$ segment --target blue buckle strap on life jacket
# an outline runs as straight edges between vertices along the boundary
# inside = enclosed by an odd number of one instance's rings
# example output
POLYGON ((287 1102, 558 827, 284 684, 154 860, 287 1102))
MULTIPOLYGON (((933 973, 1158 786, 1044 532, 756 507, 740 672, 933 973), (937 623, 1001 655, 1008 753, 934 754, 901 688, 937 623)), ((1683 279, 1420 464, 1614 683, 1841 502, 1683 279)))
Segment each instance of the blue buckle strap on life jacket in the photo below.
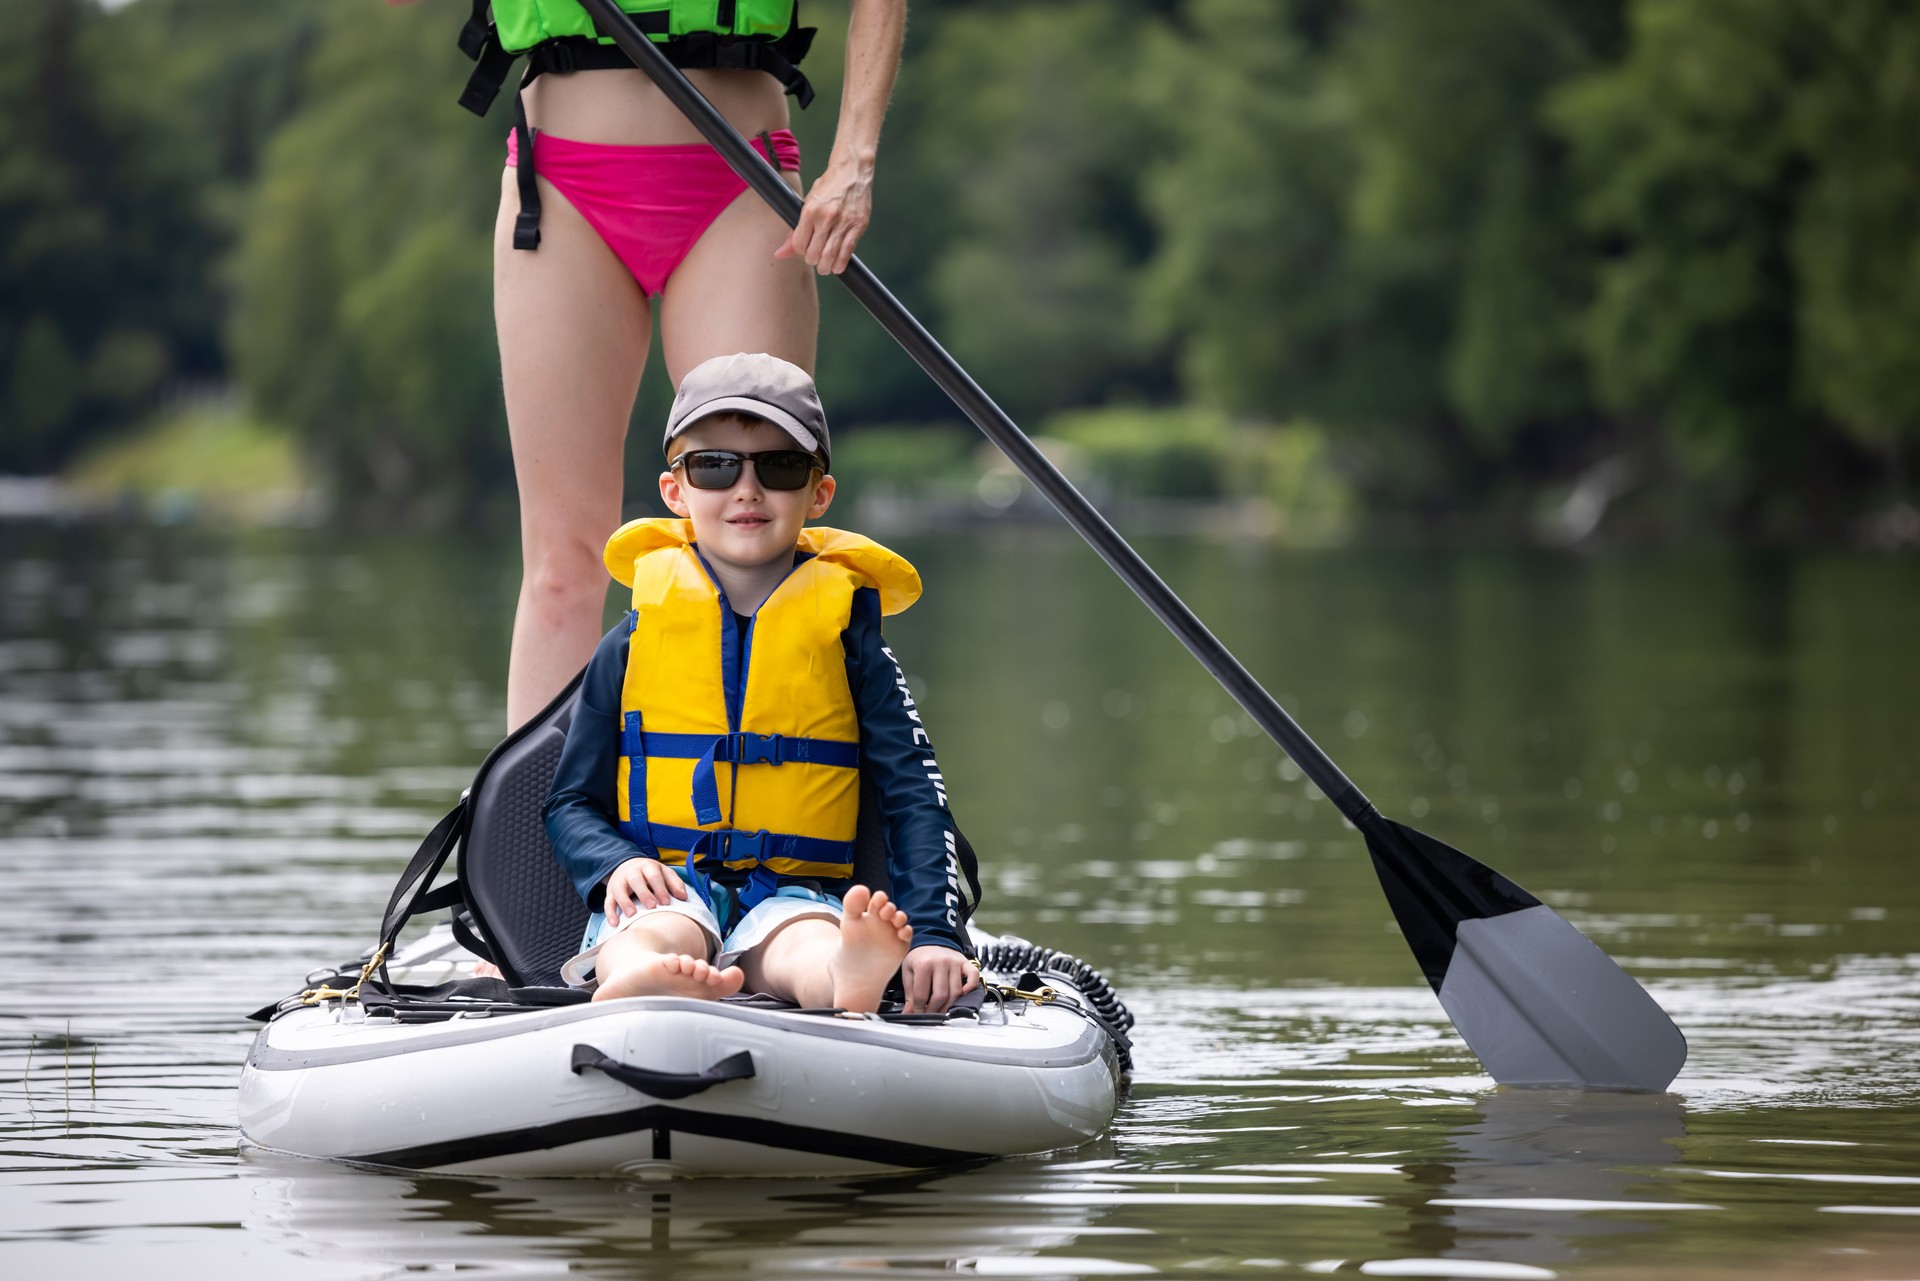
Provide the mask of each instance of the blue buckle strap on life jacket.
MULTIPOLYGON (((705 849, 710 834, 702 833, 701 838, 693 842, 688 849, 681 870, 692 891, 700 896, 702 900, 713 906, 713 885, 709 877, 699 869, 698 863, 705 849)), ((721 925, 723 938, 728 926, 716 909, 716 919, 721 925)), ((659 836, 655 832, 654 837, 657 852, 659 849, 659 836)), ((651 831, 655 825, 649 825, 651 831)))
POLYGON ((665 758, 692 758, 697 761, 692 778, 692 800, 696 821, 704 825, 722 821, 714 763, 724 762, 736 765, 802 763, 857 769, 859 762, 859 744, 835 740, 738 732, 715 737, 697 734, 648 733, 643 736, 644 755, 665 758))
POLYGON ((737 895, 743 909, 750 909, 776 892, 779 886, 778 874, 767 864, 780 857, 802 862, 851 865, 856 843, 770 832, 764 829, 753 833, 734 830, 706 831, 648 822, 647 829, 657 851, 686 850, 685 868, 706 896, 708 879, 697 865, 705 859, 714 859, 722 864, 752 858, 755 864, 737 895))
MULTIPOLYGON (((765 863, 765 859, 773 856, 766 852, 770 840, 780 840, 764 829, 754 833, 733 832, 708 834, 713 839, 711 845, 726 847, 722 862, 752 856, 761 860, 750 870, 746 882, 735 892, 743 913, 776 893, 779 887, 778 875, 765 863)), ((690 854, 689 863, 695 861, 695 856, 690 854)), ((802 838, 785 838, 796 841, 802 838)))
POLYGON ((766 852, 770 843, 776 841, 798 841, 805 838, 791 837, 777 837, 763 829, 754 833, 709 833, 712 837, 726 836, 725 841, 715 840, 713 844, 727 847, 722 861, 736 860, 751 855, 761 860, 749 871, 746 882, 736 892, 742 911, 749 911, 761 902, 777 894, 780 878, 764 860, 778 855, 766 852))
MULTIPOLYGON (((716 838, 727 834, 719 832, 698 833, 681 871, 691 891, 709 905, 720 928, 723 940, 747 911, 778 891, 778 876, 766 867, 755 867, 744 885, 738 889, 716 882, 698 867, 699 862, 710 853, 716 838)), ((666 829, 683 832, 689 829, 666 829)))
MULTIPOLYGON (((729 891, 728 887, 717 884, 699 868, 700 862, 709 857, 718 857, 723 864, 737 842, 744 846, 751 837, 754 850, 761 848, 768 833, 706 832, 652 825, 655 832, 692 833, 696 838, 687 849, 684 871, 692 889, 713 908, 724 935, 736 923, 727 919, 730 913, 721 911, 724 906, 731 906, 723 898, 729 891), (715 846, 728 847, 728 854, 714 855, 715 846)), ((742 914, 778 891, 778 875, 763 864, 758 864, 750 871, 746 883, 731 894, 742 914)))
POLYGON ((729 829, 710 831, 650 822, 645 825, 657 850, 684 850, 691 856, 704 839, 713 838, 713 843, 702 847, 708 857, 717 857, 724 863, 752 858, 760 864, 779 858, 787 858, 802 862, 833 864, 851 864, 856 842, 770 832, 764 829, 754 833, 729 829))
POLYGON ((845 741, 786 735, 763 735, 747 732, 719 735, 647 732, 643 741, 645 755, 664 758, 703 759, 710 755, 714 760, 740 764, 797 762, 857 769, 859 763, 859 744, 845 741))
POLYGON ((750 910, 761 902, 776 895, 779 887, 778 875, 768 867, 761 865, 752 869, 745 884, 738 893, 739 900, 744 910, 750 910))
POLYGON ((715 739, 697 760, 692 776, 691 799, 697 822, 703 825, 718 823, 722 818, 717 789, 715 765, 716 750, 725 739, 715 739))
POLYGON ((616 829, 629 840, 637 844, 641 843, 640 832, 645 823, 646 804, 645 769, 641 713, 636 710, 624 712, 620 738, 620 754, 628 759, 628 819, 616 821, 616 829))

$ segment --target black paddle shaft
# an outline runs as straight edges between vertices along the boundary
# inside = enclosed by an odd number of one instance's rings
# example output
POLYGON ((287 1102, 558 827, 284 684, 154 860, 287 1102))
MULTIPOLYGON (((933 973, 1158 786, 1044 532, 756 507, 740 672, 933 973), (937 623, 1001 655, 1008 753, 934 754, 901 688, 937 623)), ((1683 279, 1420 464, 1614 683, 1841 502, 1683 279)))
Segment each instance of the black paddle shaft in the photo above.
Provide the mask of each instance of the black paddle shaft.
MULTIPOLYGON (((1358 825, 1375 811, 1373 805, 1143 559, 856 256, 840 276, 842 283, 988 438, 1000 448, 1110 566, 1349 820, 1358 825)), ((663 91, 738 174, 790 225, 798 224, 803 199, 653 44, 614 0, 579 0, 601 30, 663 91)))

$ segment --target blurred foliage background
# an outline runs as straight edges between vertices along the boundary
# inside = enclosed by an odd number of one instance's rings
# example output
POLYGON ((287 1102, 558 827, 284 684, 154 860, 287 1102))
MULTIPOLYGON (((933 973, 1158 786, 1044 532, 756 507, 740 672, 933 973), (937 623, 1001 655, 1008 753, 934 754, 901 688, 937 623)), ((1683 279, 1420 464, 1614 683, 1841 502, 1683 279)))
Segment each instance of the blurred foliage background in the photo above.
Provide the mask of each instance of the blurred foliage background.
MULTIPOLYGON (((914 0, 908 51, 882 151, 876 217, 862 255, 1020 422, 1051 435, 1111 494, 1174 501, 1262 500, 1280 535, 1467 526, 1572 541, 1589 535, 1914 538, 1912 453, 1920 405, 1920 8, 1876 0, 914 0)), ((481 124, 454 105, 468 67, 452 43, 467 6, 452 0, 393 11, 370 0, 9 0, 11 37, 0 50, 0 105, 13 125, 0 142, 0 473, 117 475, 101 451, 187 451, 155 472, 218 472, 237 438, 250 469, 296 489, 262 452, 277 437, 342 518, 484 523, 512 510, 491 315, 489 242, 508 107, 481 124)), ((825 286, 819 372, 848 469, 877 484, 970 466, 947 403, 854 303, 825 286)), ((822 102, 796 120, 811 175, 830 150, 845 4, 806 0, 822 102)), ((638 415, 657 418, 670 394, 656 360, 638 415)))

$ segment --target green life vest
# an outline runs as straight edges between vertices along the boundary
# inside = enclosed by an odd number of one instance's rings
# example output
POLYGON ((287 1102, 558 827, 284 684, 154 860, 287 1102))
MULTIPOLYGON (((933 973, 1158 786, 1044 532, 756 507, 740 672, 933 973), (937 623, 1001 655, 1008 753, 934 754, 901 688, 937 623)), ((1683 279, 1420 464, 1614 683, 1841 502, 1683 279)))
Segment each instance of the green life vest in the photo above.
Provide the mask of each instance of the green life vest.
MULTIPOLYGON (((729 68, 763 70, 774 76, 804 109, 813 99, 813 90, 797 66, 808 50, 815 29, 797 26, 797 0, 615 0, 618 5, 676 66, 687 68, 729 68)), ((471 15, 461 31, 459 46, 477 65, 459 102, 471 111, 484 115, 496 97, 514 60, 524 52, 530 60, 523 84, 541 74, 630 67, 630 63, 609 38, 600 35, 586 10, 573 0, 474 0, 471 15)))
MULTIPOLYGON (((696 33, 778 39, 793 27, 795 0, 617 0, 620 8, 631 15, 652 40, 662 43, 696 33)), ((611 41, 599 36, 587 12, 574 0, 493 0, 491 7, 500 45, 508 53, 522 53, 550 39, 586 36, 610 45, 611 41)))

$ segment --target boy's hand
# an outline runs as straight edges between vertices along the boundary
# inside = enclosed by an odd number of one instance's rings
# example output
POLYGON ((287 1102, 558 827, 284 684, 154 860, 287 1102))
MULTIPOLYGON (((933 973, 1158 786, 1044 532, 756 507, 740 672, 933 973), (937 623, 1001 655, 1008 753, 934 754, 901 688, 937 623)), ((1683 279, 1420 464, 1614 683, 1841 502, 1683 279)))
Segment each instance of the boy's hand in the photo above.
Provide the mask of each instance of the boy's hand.
POLYGON ((656 858, 635 857, 619 865, 607 879, 603 912, 616 925, 623 915, 637 915, 640 907, 651 908, 663 906, 672 898, 686 899, 688 890, 681 878, 656 858))
POLYGON ((937 945, 924 945, 910 950, 902 968, 902 978, 907 1000, 904 1008, 907 1013, 935 1013, 947 1011, 952 1002, 979 985, 978 972, 962 954, 954 949, 937 945))

